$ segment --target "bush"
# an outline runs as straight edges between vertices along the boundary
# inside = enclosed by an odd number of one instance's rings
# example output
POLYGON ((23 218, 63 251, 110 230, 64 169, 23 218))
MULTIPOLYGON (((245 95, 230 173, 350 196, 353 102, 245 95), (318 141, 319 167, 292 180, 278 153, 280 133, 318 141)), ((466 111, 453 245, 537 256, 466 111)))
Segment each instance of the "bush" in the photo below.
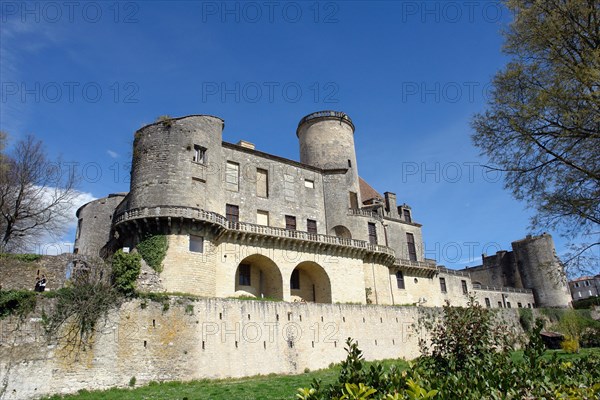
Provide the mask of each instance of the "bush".
POLYGON ((148 265, 158 273, 162 272, 162 264, 168 248, 168 241, 166 235, 149 235, 136 246, 138 252, 148 265))
POLYGON ((28 290, 12 290, 4 291, 0 290, 0 319, 13 315, 24 316, 33 310, 36 304, 36 293, 28 290))
POLYGON ((0 254, 0 258, 15 260, 23 262, 33 262, 37 261, 42 258, 42 255, 38 254, 22 254, 2 253, 4 254, 0 254))
POLYGON ((135 282, 141 271, 141 257, 139 254, 129 253, 125 253, 121 250, 118 250, 114 255, 112 261, 112 276, 115 289, 121 293, 127 295, 133 295, 135 290, 135 282))
POLYGON ((567 337, 566 339, 561 342, 561 347, 565 352, 570 353, 575 353, 579 352, 579 343, 577 339, 571 337, 567 337))

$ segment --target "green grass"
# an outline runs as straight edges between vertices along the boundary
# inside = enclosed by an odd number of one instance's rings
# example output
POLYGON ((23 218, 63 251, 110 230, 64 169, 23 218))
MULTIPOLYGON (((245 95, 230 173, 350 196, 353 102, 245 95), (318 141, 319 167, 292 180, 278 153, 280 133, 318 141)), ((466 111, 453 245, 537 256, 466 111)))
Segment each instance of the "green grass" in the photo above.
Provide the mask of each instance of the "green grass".
MULTIPOLYGON (((47 400, 69 399, 74 400, 160 400, 202 400, 206 399, 215 400, 259 400, 294 399, 299 387, 308 387, 314 378, 322 380, 322 385, 327 385, 337 380, 341 368, 337 365, 333 367, 297 375, 277 375, 259 376, 237 379, 211 380, 205 380, 186 382, 168 382, 160 383, 152 382, 148 385, 132 389, 112 389, 105 391, 83 391, 75 395, 46 397, 47 400)), ((381 363, 388 369, 393 363, 404 369, 409 365, 403 360, 386 360, 381 363)), ((372 363, 366 363, 367 367, 372 363)))
MULTIPOLYGON (((45 400, 101 400, 203 400, 207 399, 214 400, 267 400, 294 399, 297 392, 297 388, 309 386, 313 379, 320 379, 325 386, 336 381, 339 375, 340 369, 339 364, 329 368, 297 375, 277 375, 259 376, 237 379, 209 380, 203 380, 187 382, 166 382, 162 383, 152 382, 147 385, 135 388, 112 389, 105 391, 81 391, 76 395, 46 397, 45 400)), ((555 352, 561 360, 568 360, 576 358, 592 353, 600 354, 600 348, 582 349, 579 354, 569 354, 559 350, 548 350, 543 357, 550 358, 555 352)), ((405 370, 409 364, 403 360, 385 360, 380 363, 387 369, 394 364, 405 370)), ((523 361, 523 351, 516 351, 510 356, 516 361, 523 361)), ((366 363, 367 369, 372 363, 366 363)))

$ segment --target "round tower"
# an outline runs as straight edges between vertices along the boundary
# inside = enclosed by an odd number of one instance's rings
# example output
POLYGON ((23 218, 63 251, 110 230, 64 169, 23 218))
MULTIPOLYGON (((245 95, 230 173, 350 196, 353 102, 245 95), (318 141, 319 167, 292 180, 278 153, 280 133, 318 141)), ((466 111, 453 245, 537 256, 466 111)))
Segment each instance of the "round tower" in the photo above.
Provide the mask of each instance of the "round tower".
POLYGON ((351 223, 348 219, 348 208, 356 209, 361 207, 360 189, 354 141, 354 124, 347 114, 337 111, 320 111, 308 115, 301 119, 296 132, 300 146, 300 161, 304 164, 310 165, 324 170, 323 175, 323 182, 326 211, 327 229, 329 234, 338 236, 352 228, 351 223))
POLYGON ((220 177, 222 132, 225 122, 218 117, 203 115, 193 115, 179 118, 165 118, 158 122, 146 126, 136 131, 133 149, 133 158, 131 172, 130 209, 161 206, 177 206, 216 210, 221 205, 211 204, 220 198, 220 177), (206 193, 213 193, 207 197, 206 193))
POLYGON ((519 272, 523 283, 523 287, 533 289, 535 301, 538 307, 569 307, 571 303, 571 296, 563 266, 556 255, 554 244, 551 235, 545 233, 540 236, 535 237, 529 236, 526 238, 512 243, 513 251, 519 272))
POLYGON ((110 194, 106 197, 89 202, 80 207, 76 213, 78 220, 74 249, 74 253, 92 256, 100 256, 100 251, 109 241, 112 227, 113 215, 116 209, 126 196, 126 193, 118 193, 114 194, 110 194))

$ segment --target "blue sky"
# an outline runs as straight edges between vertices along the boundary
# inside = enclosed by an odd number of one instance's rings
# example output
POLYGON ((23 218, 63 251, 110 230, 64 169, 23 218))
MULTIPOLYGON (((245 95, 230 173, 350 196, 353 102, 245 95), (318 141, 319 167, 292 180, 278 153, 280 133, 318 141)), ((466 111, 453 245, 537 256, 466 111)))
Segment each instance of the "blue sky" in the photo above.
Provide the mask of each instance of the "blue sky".
MULTIPOLYGON (((1 2, 0 55, 1 90, 0 129, 9 132, 13 141, 30 133, 44 140, 50 155, 75 164, 82 177, 82 201, 128 189, 128 165, 134 131, 162 115, 212 114, 225 119, 224 140, 234 142, 243 139, 254 142, 259 150, 297 160, 299 153, 295 129, 303 115, 330 108, 348 113, 356 125, 355 141, 360 175, 380 192, 391 191, 413 208, 414 219, 423 224, 426 256, 452 268, 478 264, 482 251, 490 254, 527 235, 530 212, 503 189, 500 175, 486 174, 481 165, 485 163, 471 143, 469 121, 474 113, 483 110, 490 78, 508 61, 502 53, 502 30, 511 19, 508 11, 494 1, 303 2, 232 2, 208 1, 80 2, 72 6, 59 2, 1 2)), ((565 241, 552 231, 559 254, 565 250, 565 241)), ((75 232, 71 229, 64 241, 72 241, 75 232)))

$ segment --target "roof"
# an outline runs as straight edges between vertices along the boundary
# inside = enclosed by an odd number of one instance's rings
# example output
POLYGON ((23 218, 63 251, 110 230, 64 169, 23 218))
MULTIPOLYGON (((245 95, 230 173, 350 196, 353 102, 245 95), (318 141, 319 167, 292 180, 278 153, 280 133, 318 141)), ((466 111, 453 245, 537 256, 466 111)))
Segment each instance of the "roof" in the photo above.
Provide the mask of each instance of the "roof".
POLYGON ((384 197, 359 176, 359 185, 361 200, 362 198, 363 203, 369 200, 374 198, 378 198, 383 200, 384 197))

